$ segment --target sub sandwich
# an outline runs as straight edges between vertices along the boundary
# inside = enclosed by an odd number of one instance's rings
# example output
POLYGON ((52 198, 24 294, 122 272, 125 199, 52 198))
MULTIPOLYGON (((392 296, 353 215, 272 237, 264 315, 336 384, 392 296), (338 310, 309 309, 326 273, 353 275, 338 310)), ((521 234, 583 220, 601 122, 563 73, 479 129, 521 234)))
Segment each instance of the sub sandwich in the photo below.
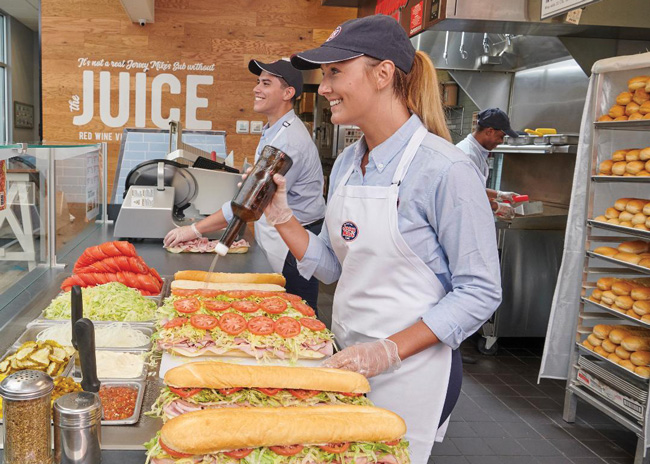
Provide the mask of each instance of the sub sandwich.
POLYGON ((293 361, 300 359, 320 359, 333 354, 333 335, 322 322, 316 319, 314 311, 298 296, 280 292, 245 290, 225 290, 201 289, 172 290, 172 294, 158 310, 158 330, 155 335, 159 348, 183 356, 192 357, 205 355, 254 357, 258 359, 287 359, 293 361))
POLYGON ((153 405, 150 415, 162 417, 166 420, 185 413, 206 409, 229 407, 280 407, 333 405, 340 404, 369 406, 373 404, 363 395, 370 391, 370 385, 364 376, 354 372, 337 369, 271 366, 249 366, 209 361, 188 363, 169 370, 164 377, 165 384, 158 399, 153 405))
POLYGON ((406 431, 405 423, 399 416, 387 410, 375 407, 339 405, 335 406, 282 408, 226 408, 206 410, 188 413, 167 421, 158 435, 145 445, 148 450, 148 462, 155 464, 197 463, 288 464, 308 463, 409 464, 408 443, 402 439, 406 431))

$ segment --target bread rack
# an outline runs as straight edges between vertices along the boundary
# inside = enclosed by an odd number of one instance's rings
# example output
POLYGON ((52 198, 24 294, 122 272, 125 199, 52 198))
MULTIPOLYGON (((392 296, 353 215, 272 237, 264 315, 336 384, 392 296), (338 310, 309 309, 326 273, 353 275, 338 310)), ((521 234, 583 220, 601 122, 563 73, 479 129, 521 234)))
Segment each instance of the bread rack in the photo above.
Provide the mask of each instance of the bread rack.
MULTIPOLYGON (((593 122, 590 140, 583 140, 591 154, 588 178, 581 181, 587 182, 587 197, 585 202, 587 225, 584 241, 584 263, 582 269, 582 285, 577 317, 577 326, 567 381, 563 415, 564 421, 573 422, 579 413, 578 400, 588 403, 636 434, 638 438, 634 464, 650 463, 650 454, 647 449, 650 445, 650 381, 587 349, 580 344, 592 330, 593 326, 600 323, 633 325, 650 328, 649 324, 601 305, 588 299, 597 279, 604 276, 627 278, 648 277, 650 269, 597 254, 592 251, 598 246, 607 245, 616 247, 620 242, 639 239, 650 241, 650 232, 592 220, 613 204, 612 198, 632 197, 650 199, 650 177, 597 176, 599 163, 611 156, 611 148, 620 149, 638 145, 645 147, 650 146, 650 119, 637 121, 593 122), (620 140, 630 140, 626 146, 620 140)), ((650 69, 642 68, 633 70, 608 72, 603 74, 593 73, 591 79, 596 79, 594 96, 587 104, 593 104, 597 117, 613 103, 617 93, 623 91, 619 84, 636 75, 650 75, 650 69)))

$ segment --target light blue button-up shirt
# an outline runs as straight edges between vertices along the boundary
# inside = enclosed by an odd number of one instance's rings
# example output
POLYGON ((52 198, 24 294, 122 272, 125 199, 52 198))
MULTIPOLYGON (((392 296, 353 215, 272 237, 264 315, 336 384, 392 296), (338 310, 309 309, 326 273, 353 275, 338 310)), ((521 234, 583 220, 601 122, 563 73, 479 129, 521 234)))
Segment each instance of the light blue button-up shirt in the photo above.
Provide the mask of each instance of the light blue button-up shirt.
MULTIPOLYGON (((424 321, 442 342, 456 349, 465 338, 477 331, 496 309, 501 300, 500 268, 497 250, 495 225, 480 173, 463 152, 443 139, 429 133, 419 148, 400 187, 398 209, 398 228, 407 244, 434 272, 448 293, 437 304, 433 304, 423 317, 424 321)), ((397 132, 370 152, 366 173, 362 175, 360 164, 367 147, 364 139, 345 149, 335 162, 331 176, 330 198, 352 163, 355 167, 346 185, 389 186, 408 142, 422 122, 414 114, 397 132)), ((298 268, 304 278, 314 276, 326 283, 335 282, 341 274, 341 266, 333 250, 325 223, 319 237, 309 232, 309 246, 298 268)), ((385 283, 391 281, 384 276, 385 283)))
MULTIPOLYGON (((323 195, 323 173, 318 151, 307 129, 300 119, 296 116, 295 111, 291 110, 271 126, 265 124, 256 152, 261 153, 262 149, 273 141, 272 145, 289 155, 293 161, 293 165, 285 176, 287 184, 288 198, 288 203, 299 222, 306 225, 323 218, 325 213, 325 201, 323 195), (288 120, 292 123, 282 131, 276 140, 273 140, 283 126, 288 120)), ((231 205, 229 201, 222 206, 222 212, 229 223, 233 216, 231 205)))
POLYGON ((456 146, 464 152, 477 167, 482 176, 483 184, 486 185, 489 172, 489 166, 488 161, 489 151, 484 148, 476 139, 472 134, 468 134, 466 138, 460 141, 456 146))

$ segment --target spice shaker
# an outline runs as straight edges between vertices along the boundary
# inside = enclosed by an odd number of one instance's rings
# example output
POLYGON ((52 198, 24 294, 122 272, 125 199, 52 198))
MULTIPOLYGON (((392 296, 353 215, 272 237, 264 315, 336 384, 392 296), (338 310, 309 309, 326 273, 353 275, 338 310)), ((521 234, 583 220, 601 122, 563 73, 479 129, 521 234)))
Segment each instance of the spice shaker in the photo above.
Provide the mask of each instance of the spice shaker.
POLYGON ((23 370, 10 375, 0 383, 0 395, 3 399, 4 421, 4 464, 52 464, 51 414, 51 393, 54 388, 53 380, 44 372, 32 370, 23 370))
POLYGON ((57 399, 54 404, 54 458, 56 464, 97 464, 101 462, 101 422, 102 412, 101 401, 96 393, 82 391, 68 394, 57 399))

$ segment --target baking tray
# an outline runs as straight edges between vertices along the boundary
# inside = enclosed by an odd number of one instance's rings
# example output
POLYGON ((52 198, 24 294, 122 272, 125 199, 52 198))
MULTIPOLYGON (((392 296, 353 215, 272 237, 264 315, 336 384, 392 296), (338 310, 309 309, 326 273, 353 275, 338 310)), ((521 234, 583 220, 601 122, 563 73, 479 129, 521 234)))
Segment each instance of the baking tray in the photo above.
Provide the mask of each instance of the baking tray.
MULTIPOLYGON (((27 341, 36 340, 36 336, 43 330, 67 321, 49 321, 45 322, 40 320, 36 320, 29 323, 21 336, 17 340, 14 344, 21 344, 27 341)), ((127 350, 132 351, 149 351, 152 346, 152 342, 151 337, 154 333, 154 329, 153 325, 149 326, 139 325, 135 327, 135 323, 124 323, 131 325, 131 328, 141 332, 149 338, 149 342, 145 345, 138 347, 129 348, 121 347, 96 347, 103 350, 110 350, 123 351, 127 350)), ((93 324, 98 327, 106 325, 112 324, 115 322, 109 322, 101 323, 97 322, 93 324)))
MULTIPOLYGON (((76 361, 76 353, 73 353, 70 357, 67 364, 59 376, 67 377, 70 376, 76 361)), ((16 342, 6 351, 0 359, 0 362, 4 360, 8 356, 12 355, 17 352, 18 348, 23 344, 16 342)))
POLYGON ((648 239, 650 240, 650 231, 644 231, 644 230, 621 226, 608 223, 599 222, 592 219, 588 219, 587 224, 592 227, 611 231, 627 235, 630 235, 648 239))
POLYGON ((630 316, 625 313, 617 311, 602 305, 591 300, 585 297, 581 297, 582 301, 589 304, 618 317, 632 322, 637 325, 650 328, 650 324, 630 316))
POLYGON ((650 183, 650 176, 624 176, 602 175, 593 175, 591 177, 592 181, 599 183, 610 182, 635 183, 650 183))
POLYGON ((579 142, 579 134, 549 134, 544 136, 544 138, 549 144, 554 145, 577 145, 579 142))
MULTIPOLYGON (((587 256, 591 258, 595 258, 599 259, 634 270, 638 272, 646 274, 650 274, 650 268, 645 267, 635 264, 615 259, 614 258, 598 254, 592 251, 587 251, 587 256)), ((612 269, 613 273, 617 269, 612 269)))
POLYGON ((541 137, 534 135, 527 134, 523 135, 519 135, 517 138, 513 137, 507 136, 504 141, 505 144, 512 146, 530 145, 533 144, 536 139, 540 139, 541 137))
POLYGON ((618 130, 633 130, 650 131, 650 120, 634 120, 632 121, 600 121, 594 122, 594 126, 599 129, 618 130))
POLYGON ((616 372, 621 372, 628 376, 641 381, 647 384, 650 380, 635 373, 631 371, 601 355, 595 352, 590 350, 579 343, 575 343, 578 347, 580 352, 583 354, 594 356, 600 360, 608 362, 610 366, 613 366, 618 371, 616 372))
MULTIPOLYGON (((146 380, 148 373, 148 368, 146 352, 139 350, 113 350, 97 349, 96 352, 103 352, 101 351, 116 353, 120 352, 125 353, 129 353, 142 356, 143 360, 143 369, 138 377, 128 378, 104 377, 100 376, 98 370, 98 377, 100 381, 127 382, 138 382, 146 380)), ((72 376, 75 380, 82 379, 81 368, 79 363, 75 362, 75 368, 72 374, 72 376)))
POLYGON ((135 408, 133 415, 126 419, 120 420, 113 420, 111 421, 102 419, 101 424, 105 426, 110 426, 131 425, 136 424, 139 420, 144 398, 144 395, 146 386, 146 382, 130 381, 102 381, 100 386, 125 387, 134 387, 138 389, 135 408))

